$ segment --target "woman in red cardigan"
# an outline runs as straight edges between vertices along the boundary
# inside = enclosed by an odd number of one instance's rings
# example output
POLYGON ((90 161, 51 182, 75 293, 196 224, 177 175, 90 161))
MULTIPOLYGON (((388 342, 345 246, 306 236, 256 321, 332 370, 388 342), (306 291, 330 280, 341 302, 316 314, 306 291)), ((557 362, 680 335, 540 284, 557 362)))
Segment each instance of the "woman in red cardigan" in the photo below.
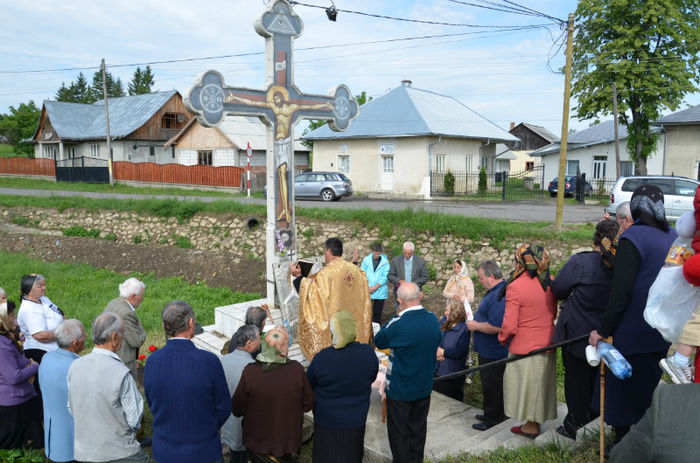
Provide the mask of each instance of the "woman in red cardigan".
MULTIPOLYGON (((535 244, 522 245, 515 253, 515 268, 508 281, 505 291, 506 301, 504 318, 499 335, 499 341, 504 345, 509 341, 509 358, 521 356, 539 348, 547 346, 553 335, 555 318, 557 309, 556 299, 550 288, 551 279, 549 273, 549 255, 545 249, 535 244)), ((514 433, 533 439, 540 434, 540 423, 557 417, 556 402, 556 358, 555 351, 540 354, 507 364, 504 376, 504 410, 506 415, 526 423, 510 429, 514 433)))

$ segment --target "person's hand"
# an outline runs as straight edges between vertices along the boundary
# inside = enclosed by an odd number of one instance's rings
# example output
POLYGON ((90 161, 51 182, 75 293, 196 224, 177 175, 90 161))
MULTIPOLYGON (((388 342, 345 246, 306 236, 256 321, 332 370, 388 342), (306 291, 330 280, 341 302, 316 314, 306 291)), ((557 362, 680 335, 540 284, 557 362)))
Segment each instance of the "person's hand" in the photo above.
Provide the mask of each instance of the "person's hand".
POLYGON ((290 263, 289 266, 290 271, 293 276, 296 277, 300 276, 301 274, 301 270, 300 266, 296 263, 290 263))
POLYGON ((598 343, 603 337, 599 335, 598 331, 597 330, 593 330, 590 334, 589 339, 589 344, 595 347, 596 347, 598 343))
POLYGON ((35 376, 32 376, 27 380, 29 384, 33 384, 35 381, 35 376))
POLYGON ((444 354, 444 349, 440 347, 437 348, 436 357, 438 361, 442 361, 445 359, 444 354))
POLYGON ((29 361, 25 366, 24 368, 27 368, 33 365, 34 364, 38 363, 32 359, 29 359, 29 361))
POLYGON ((353 250, 352 258, 352 262, 354 263, 359 261, 359 251, 356 249, 353 250))
POLYGON ((604 213, 600 220, 601 222, 606 220, 610 220, 612 218, 607 210, 604 210, 604 213))
POLYGON ((407 282, 404 280, 399 280, 398 285, 400 286, 404 284, 405 283, 407 282))
POLYGON ((467 329, 472 332, 477 330, 478 325, 476 324, 479 323, 473 320, 472 320, 466 322, 467 329))

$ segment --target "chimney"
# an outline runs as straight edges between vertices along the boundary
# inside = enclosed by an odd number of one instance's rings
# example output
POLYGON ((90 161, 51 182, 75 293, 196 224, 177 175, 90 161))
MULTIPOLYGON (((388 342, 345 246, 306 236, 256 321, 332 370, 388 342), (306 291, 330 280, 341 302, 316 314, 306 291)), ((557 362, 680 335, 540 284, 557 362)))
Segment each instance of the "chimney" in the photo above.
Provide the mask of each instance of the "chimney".
POLYGON ((404 87, 411 87, 412 83, 412 81, 407 79, 405 79, 401 81, 401 85, 404 87))
POLYGON ((510 122, 510 127, 509 131, 514 129, 515 125, 515 123, 514 122, 510 122))

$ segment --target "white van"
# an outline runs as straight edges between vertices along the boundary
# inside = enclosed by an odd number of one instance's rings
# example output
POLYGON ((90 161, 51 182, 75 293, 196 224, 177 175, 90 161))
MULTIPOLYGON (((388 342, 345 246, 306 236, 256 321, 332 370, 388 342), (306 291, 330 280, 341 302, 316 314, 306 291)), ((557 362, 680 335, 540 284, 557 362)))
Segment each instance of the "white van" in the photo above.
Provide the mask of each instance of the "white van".
POLYGON ((632 194, 637 187, 643 184, 652 184, 660 188, 664 196, 664 202, 666 217, 669 220, 676 220, 685 212, 694 210, 693 201, 695 195, 696 189, 700 186, 700 182, 689 178, 672 176, 632 176, 628 177, 620 177, 611 191, 610 196, 610 203, 606 210, 612 215, 614 215, 618 205, 623 202, 630 201, 632 194))

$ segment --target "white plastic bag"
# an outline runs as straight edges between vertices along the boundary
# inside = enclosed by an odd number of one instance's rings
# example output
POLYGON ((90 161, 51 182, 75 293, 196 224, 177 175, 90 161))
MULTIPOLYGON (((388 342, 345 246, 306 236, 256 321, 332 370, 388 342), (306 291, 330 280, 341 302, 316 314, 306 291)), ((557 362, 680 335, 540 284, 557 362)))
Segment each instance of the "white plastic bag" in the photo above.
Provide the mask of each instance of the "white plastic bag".
POLYGON ((690 317, 697 306, 700 295, 700 287, 690 285, 685 279, 682 272, 682 266, 662 268, 649 291, 646 307, 644 311, 644 318, 649 325, 658 330, 665 339, 670 342, 678 342, 683 327, 690 317))

